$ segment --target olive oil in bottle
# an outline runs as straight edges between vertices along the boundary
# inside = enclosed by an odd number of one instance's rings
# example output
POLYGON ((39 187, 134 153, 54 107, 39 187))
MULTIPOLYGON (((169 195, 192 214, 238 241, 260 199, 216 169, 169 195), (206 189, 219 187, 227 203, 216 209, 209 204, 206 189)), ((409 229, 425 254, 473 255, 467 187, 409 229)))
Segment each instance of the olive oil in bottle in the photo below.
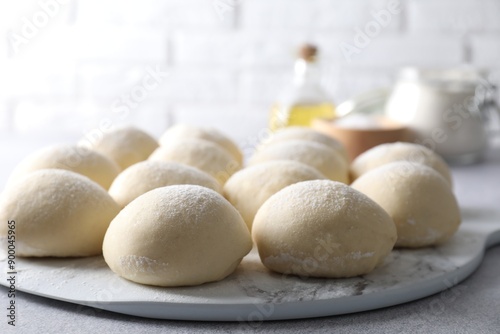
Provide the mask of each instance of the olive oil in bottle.
POLYGON ((278 100, 271 109, 269 127, 273 131, 289 126, 310 126, 311 122, 314 118, 325 118, 332 119, 335 115, 335 108, 333 103, 321 87, 319 73, 316 63, 317 48, 311 45, 304 45, 300 50, 299 57, 295 63, 295 73, 293 81, 291 85, 287 87, 278 100))

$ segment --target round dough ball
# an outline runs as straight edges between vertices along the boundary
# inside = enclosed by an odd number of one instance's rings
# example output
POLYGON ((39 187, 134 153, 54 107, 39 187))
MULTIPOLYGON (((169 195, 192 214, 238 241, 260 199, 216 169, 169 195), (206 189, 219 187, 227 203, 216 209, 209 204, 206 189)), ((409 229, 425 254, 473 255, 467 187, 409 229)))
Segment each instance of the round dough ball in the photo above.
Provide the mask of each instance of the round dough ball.
POLYGON ((315 180, 297 183, 287 187, 270 197, 257 212, 252 229, 252 236, 257 245, 260 257, 264 265, 271 270, 281 273, 305 276, 337 278, 361 275, 371 272, 390 253, 396 240, 396 229, 390 217, 380 206, 361 193, 344 184, 328 180, 315 180))
POLYGON ((259 148, 262 149, 267 146, 286 141, 293 140, 302 140, 311 141, 323 144, 329 147, 334 150, 342 156, 347 162, 349 159, 347 151, 343 144, 337 140, 333 138, 314 130, 310 128, 297 126, 291 126, 278 131, 272 134, 271 137, 263 141, 259 148))
POLYGON ((137 197, 151 190, 165 186, 185 184, 190 184, 202 186, 209 188, 220 193, 222 192, 219 184, 213 177, 198 169, 187 165, 172 162, 156 161, 144 161, 133 165, 122 172, 115 180, 109 190, 111 197, 122 207, 124 207, 137 197))
POLYGON ((120 168, 115 162, 96 151, 74 145, 67 145, 63 144, 48 147, 40 150, 28 156, 14 169, 13 173, 9 179, 9 184, 13 183, 32 172, 43 169, 62 169, 72 171, 85 176, 102 186, 103 188, 108 189, 115 178, 120 173, 120 168))
POLYGON ((422 165, 405 162, 394 162, 372 170, 358 178, 351 186, 364 193, 384 208, 392 218, 396 225, 398 236, 396 247, 423 247, 441 244, 450 238, 457 230, 461 221, 459 207, 453 193, 445 179, 433 169, 422 165))
POLYGON ((175 185, 155 189, 139 197, 123 209, 111 223, 103 242, 103 254, 106 262, 115 273, 129 280, 143 284, 162 286, 186 286, 221 280, 233 272, 243 258, 252 249, 252 241, 248 230, 242 218, 235 208, 219 194, 207 188, 194 185, 175 185))
POLYGON ((403 142, 397 142, 379 145, 361 154, 352 162, 351 169, 351 174, 354 180, 369 171, 385 164, 397 161, 406 161, 412 163, 416 163, 424 165, 434 169, 446 179, 451 187, 452 181, 451 173, 446 163, 441 157, 431 150, 424 146, 416 144, 403 142))
POLYGON ((274 160, 291 160, 303 163, 315 168, 329 179, 345 183, 349 183, 349 174, 347 162, 336 152, 325 145, 311 141, 299 140, 289 140, 271 145, 262 150, 255 153, 250 162, 251 165, 274 160))
POLYGON ((268 198, 285 187, 298 182, 325 178, 320 172, 313 168, 300 162, 289 160, 283 160, 281 161, 272 161, 252 166, 235 173, 226 183, 223 190, 225 196, 233 205, 239 211, 248 227, 250 231, 251 229, 254 217, 257 211, 268 198))
POLYGON ((195 167, 211 175, 222 185, 226 182, 229 177, 241 168, 241 165, 228 153, 218 145, 206 140, 198 139, 182 139, 184 140, 172 141, 156 149, 150 157, 149 160, 172 161, 182 163, 195 167))
POLYGON ((168 129, 160 138, 160 145, 167 145, 172 141, 177 141, 190 138, 202 139, 205 140, 210 141, 225 149, 241 166, 243 162, 243 154, 237 145, 229 138, 215 128, 190 126, 185 124, 178 124, 168 129))
MULTIPOLYGON (((15 220, 16 242, 16 255, 21 256, 39 256, 70 257, 89 256, 101 254, 103 238, 111 220, 119 213, 119 207, 102 187, 85 177, 70 171, 55 169, 47 169, 34 172, 21 179, 7 188, 0 197, 0 219, 4 222, 15 220)), ((8 233, 6 224, 0 224, 0 237, 5 243, 8 233)))
POLYGON ((130 126, 125 127, 120 127, 105 133, 103 135, 99 140, 93 141, 86 138, 82 139, 80 143, 93 149, 101 153, 115 161, 119 165, 122 170, 136 163, 147 159, 150 155, 159 145, 155 139, 145 132, 137 128, 130 126))

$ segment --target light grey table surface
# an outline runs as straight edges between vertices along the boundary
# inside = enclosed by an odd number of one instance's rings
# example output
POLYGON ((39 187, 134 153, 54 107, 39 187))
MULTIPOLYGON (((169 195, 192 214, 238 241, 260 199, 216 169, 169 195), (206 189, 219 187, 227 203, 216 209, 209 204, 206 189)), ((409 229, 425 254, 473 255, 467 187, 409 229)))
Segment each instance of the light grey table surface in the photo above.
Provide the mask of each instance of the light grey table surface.
MULTIPOLYGON (((273 332, 315 333, 319 332, 362 333, 500 333, 500 247, 496 246, 488 250, 482 264, 474 274, 454 288, 420 300, 392 307, 355 314, 312 319, 245 324, 237 323, 172 321, 147 319, 108 312, 18 292, 16 298, 18 323, 15 328, 7 325, 6 308, 8 304, 7 289, 0 286, 0 319, 0 333, 192 333, 273 332)), ((455 182, 454 190, 462 207, 493 209, 500 210, 500 150, 496 149, 488 157, 484 163, 471 166, 456 167, 452 169, 455 182)), ((6 177, 15 164, 28 152, 33 149, 34 144, 18 145, 14 146, 12 141, 0 138, 0 188, 4 185, 6 177)), ((44 142, 37 142, 36 146, 43 146, 44 142)))

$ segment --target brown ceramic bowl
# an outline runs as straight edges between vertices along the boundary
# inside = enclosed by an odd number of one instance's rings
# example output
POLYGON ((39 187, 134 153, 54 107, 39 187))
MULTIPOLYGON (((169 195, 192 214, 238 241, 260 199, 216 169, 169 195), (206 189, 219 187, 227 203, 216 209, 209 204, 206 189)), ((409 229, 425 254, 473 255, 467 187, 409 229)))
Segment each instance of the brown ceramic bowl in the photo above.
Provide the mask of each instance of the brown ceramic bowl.
POLYGON ((366 150, 381 144, 402 141, 411 141, 412 137, 410 132, 407 127, 386 118, 378 117, 376 120, 376 125, 368 127, 354 127, 343 125, 337 120, 332 120, 317 118, 312 121, 312 128, 322 133, 330 136, 338 140, 344 144, 348 152, 351 161, 366 150))

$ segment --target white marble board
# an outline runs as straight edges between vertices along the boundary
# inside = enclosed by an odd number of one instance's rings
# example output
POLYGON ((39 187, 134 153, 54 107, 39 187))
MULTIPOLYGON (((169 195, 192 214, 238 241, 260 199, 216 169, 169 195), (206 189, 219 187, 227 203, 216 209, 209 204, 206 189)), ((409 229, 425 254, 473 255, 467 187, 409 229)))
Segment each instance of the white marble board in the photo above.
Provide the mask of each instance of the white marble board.
MULTIPOLYGON (((324 279, 286 276, 270 272, 261 264, 255 249, 244 259, 237 271, 221 282, 206 284, 197 287, 163 288, 139 285, 116 276, 107 266, 101 256, 75 259, 17 259, 16 289, 32 294, 121 313, 145 317, 164 319, 215 321, 238 321, 243 322, 304 318, 343 314, 375 309, 403 303, 427 296, 452 287, 467 277, 479 266, 486 248, 500 242, 500 212, 489 212, 477 210, 467 210, 463 212, 464 222, 455 236, 447 243, 439 247, 416 250, 394 250, 382 265, 370 274, 350 279, 324 279)), ((8 271, 6 261, 1 259, 0 267, 6 277, 8 271)), ((7 285, 6 278, 2 278, 0 284, 7 285)))

